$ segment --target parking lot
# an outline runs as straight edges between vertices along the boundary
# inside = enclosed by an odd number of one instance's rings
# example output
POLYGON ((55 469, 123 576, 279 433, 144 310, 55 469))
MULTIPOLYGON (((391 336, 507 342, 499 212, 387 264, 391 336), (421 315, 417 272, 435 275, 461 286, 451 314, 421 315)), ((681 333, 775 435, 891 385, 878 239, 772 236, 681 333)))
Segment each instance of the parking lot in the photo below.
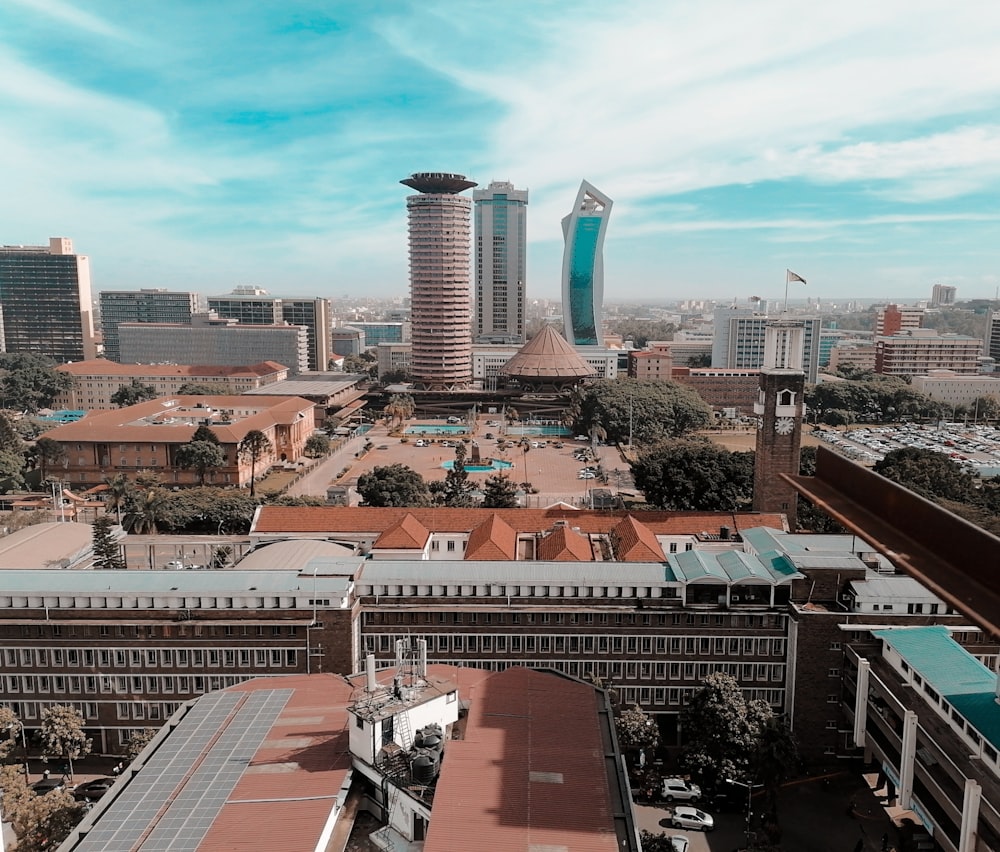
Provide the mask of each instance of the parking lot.
POLYGON ((814 432, 815 436, 847 457, 866 465, 874 465, 892 450, 909 447, 931 450, 948 456, 975 473, 987 477, 1000 475, 1000 430, 990 425, 943 423, 939 425, 904 424, 892 426, 878 426, 856 428, 845 431, 826 429, 814 432))

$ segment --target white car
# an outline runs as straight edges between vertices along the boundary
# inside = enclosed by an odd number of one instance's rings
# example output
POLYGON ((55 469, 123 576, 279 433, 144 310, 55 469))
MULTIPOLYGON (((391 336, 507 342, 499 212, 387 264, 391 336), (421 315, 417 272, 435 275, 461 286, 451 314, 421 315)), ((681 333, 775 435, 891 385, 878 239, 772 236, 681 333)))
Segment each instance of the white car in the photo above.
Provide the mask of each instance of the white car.
POLYGON ((697 808, 690 806, 676 806, 671 819, 671 823, 674 827, 707 831, 714 831, 714 820, 711 815, 697 808))
POLYGON ((688 852, 689 845, 689 841, 687 837, 683 835, 674 835, 669 838, 671 852, 688 852))
POLYGON ((587 470, 583 470, 579 472, 578 477, 580 479, 592 479, 596 478, 596 474, 594 472, 587 470))
POLYGON ((667 802, 671 802, 675 800, 682 801, 698 802, 701 797, 701 792, 700 787, 696 785, 679 778, 667 778, 662 781, 661 795, 667 802))

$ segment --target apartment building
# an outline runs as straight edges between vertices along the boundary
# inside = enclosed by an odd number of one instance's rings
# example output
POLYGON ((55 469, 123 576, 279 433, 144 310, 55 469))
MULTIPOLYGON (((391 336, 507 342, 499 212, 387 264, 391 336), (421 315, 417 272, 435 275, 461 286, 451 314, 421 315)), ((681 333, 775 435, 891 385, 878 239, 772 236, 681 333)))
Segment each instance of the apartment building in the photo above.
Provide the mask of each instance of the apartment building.
POLYGON ((196 292, 174 292, 163 289, 142 289, 131 291, 101 291, 100 296, 100 314, 105 357, 113 362, 121 361, 121 355, 118 328, 121 323, 153 323, 190 324, 192 317, 202 309, 203 298, 196 292))
POLYGON ((237 395, 285 380, 289 372, 286 366, 272 362, 264 362, 247 366, 230 367, 207 365, 153 365, 123 364, 103 359, 94 359, 57 366, 58 370, 74 378, 73 387, 57 396, 54 402, 54 408, 78 410, 110 410, 118 408, 110 399, 121 387, 135 381, 154 388, 158 396, 176 395, 183 385, 195 383, 208 383, 228 386, 230 394, 237 395))

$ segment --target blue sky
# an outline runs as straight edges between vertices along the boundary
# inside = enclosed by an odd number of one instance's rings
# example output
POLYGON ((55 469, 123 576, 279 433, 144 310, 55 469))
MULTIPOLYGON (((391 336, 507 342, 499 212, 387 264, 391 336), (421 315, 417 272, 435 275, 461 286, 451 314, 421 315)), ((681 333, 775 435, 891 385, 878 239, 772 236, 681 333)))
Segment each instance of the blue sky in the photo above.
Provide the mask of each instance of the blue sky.
POLYGON ((307 2, 260 0, 2 0, 0 21, 0 244, 45 243, 50 235, 70 236, 91 259, 95 290, 158 286, 221 294, 236 284, 259 284, 278 294, 406 295, 406 189, 398 181, 416 171, 454 171, 481 183, 500 178, 530 190, 528 296, 557 298, 562 246, 560 223, 584 178, 615 200, 604 249, 607 300, 781 297, 786 266, 809 279, 808 296, 926 298, 935 282, 956 284, 961 298, 994 296, 1000 280, 1000 4, 971 0, 892 0, 807 4, 800 0, 745 2, 444 1, 307 2))

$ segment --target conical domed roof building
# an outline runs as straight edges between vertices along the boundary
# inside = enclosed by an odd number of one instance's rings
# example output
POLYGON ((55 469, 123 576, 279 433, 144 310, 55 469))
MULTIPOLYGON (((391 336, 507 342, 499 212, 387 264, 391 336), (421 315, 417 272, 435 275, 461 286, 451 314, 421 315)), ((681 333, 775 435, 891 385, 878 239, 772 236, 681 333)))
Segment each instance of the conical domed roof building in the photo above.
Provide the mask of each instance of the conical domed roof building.
POLYGON ((501 375, 523 387, 535 390, 561 390, 578 383, 584 379, 596 375, 595 371, 558 332, 552 325, 545 325, 540 332, 521 348, 500 370, 501 375))

